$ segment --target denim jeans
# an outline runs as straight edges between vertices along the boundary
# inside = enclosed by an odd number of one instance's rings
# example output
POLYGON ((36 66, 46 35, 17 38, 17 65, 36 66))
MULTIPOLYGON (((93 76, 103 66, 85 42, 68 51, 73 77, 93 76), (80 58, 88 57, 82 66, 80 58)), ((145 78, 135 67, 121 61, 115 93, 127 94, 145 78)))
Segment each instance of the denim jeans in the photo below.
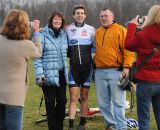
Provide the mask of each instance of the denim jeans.
POLYGON ((137 89, 136 93, 137 101, 137 111, 139 127, 139 130, 149 130, 150 112, 151 103, 152 103, 154 114, 156 121, 157 125, 157 129, 160 130, 160 84, 155 84, 141 83, 137 83, 137 89))
POLYGON ((119 69, 118 68, 115 68, 111 69, 96 69, 95 74, 95 79, 97 94, 98 101, 99 107, 103 115, 107 126, 105 127, 110 127, 115 129, 118 130, 126 130, 127 124, 126 126, 125 111, 125 106, 126 96, 126 92, 120 89, 118 85, 119 79, 121 76, 122 72, 117 70, 119 69))
POLYGON ((14 106, 8 105, 0 104, 0 130, 22 130, 23 114, 23 108, 18 106, 14 106))

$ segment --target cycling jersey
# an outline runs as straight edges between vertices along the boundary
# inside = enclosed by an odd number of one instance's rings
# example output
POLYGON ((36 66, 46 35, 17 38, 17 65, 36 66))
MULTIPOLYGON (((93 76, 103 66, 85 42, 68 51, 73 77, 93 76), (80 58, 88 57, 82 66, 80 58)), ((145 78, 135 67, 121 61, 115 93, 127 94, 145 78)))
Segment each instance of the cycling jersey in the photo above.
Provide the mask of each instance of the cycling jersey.
POLYGON ((89 87, 90 85, 91 78, 93 74, 92 61, 91 48, 94 46, 95 40, 94 41, 95 35, 95 28, 86 24, 80 27, 77 26, 73 23, 66 28, 66 31, 68 35, 68 43, 69 47, 68 52, 69 50, 70 66, 69 83, 70 87, 74 86, 89 87))
POLYGON ((74 23, 70 25, 66 28, 66 30, 68 35, 68 39, 69 51, 70 62, 72 65, 75 64, 90 64, 92 60, 91 53, 91 46, 92 48, 95 42, 94 37, 95 39, 95 28, 89 25, 85 24, 81 27, 76 27, 74 23))

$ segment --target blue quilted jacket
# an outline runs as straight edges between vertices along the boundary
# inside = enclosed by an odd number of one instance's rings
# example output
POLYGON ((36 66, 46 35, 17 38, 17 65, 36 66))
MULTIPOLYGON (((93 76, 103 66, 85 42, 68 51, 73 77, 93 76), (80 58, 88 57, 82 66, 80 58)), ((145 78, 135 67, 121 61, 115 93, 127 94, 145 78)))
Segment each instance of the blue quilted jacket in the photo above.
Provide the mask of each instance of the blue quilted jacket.
POLYGON ((44 77, 46 78, 45 86, 59 86, 59 65, 60 67, 59 61, 62 61, 61 67, 62 65, 64 69, 66 82, 68 83, 68 70, 67 53, 68 46, 67 41, 67 36, 65 32, 61 28, 58 38, 54 38, 54 31, 47 26, 44 28, 44 32, 36 34, 39 35, 41 37, 42 49, 42 57, 34 60, 34 64, 35 72, 36 82, 38 85, 40 84, 38 80, 39 78, 44 77), (58 44, 60 44, 60 48, 57 47, 59 47, 58 44), (60 51, 62 52, 57 52, 60 51), (59 57, 62 56, 61 58, 59 57))

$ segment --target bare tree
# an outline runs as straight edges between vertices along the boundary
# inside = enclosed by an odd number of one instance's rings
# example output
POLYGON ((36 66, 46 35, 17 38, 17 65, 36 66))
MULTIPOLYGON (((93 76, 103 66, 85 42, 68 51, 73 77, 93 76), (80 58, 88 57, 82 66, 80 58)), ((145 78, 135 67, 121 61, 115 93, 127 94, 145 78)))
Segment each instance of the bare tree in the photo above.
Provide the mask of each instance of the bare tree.
POLYGON ((53 2, 50 1, 52 0, 41 0, 41 2, 33 1, 33 3, 28 3, 32 1, 30 1, 24 5, 23 6, 15 5, 14 6, 13 0, 7 1, 9 0, 1 0, 0 3, 0 23, 1 25, 4 18, 6 9, 9 8, 21 8, 27 11, 31 19, 31 20, 36 19, 40 19, 41 23, 42 26, 46 25, 48 20, 49 15, 53 12, 53 10, 59 11, 62 12, 66 19, 67 23, 71 23, 73 21, 72 16, 72 10, 74 5, 79 4, 83 4, 86 6, 87 10, 87 17, 86 22, 96 27, 100 26, 99 21, 99 14, 101 9, 106 8, 110 8, 114 10, 116 20, 122 24, 134 17, 138 14, 141 15, 146 15, 149 8, 151 6, 154 4, 158 4, 159 1, 160 3, 160 0, 112 0, 101 0, 92 2, 89 0, 57 0, 53 2))

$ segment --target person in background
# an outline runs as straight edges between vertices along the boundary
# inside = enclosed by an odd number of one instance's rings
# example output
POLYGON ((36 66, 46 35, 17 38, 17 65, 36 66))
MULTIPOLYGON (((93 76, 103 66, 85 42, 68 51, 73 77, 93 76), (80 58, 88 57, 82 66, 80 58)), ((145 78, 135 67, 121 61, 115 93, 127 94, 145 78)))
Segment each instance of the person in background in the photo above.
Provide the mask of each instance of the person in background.
POLYGON ((86 24, 85 22, 86 14, 86 10, 84 5, 76 5, 75 7, 74 5, 73 13, 74 23, 70 24, 66 29, 68 36, 69 41, 68 39, 69 48, 68 52, 70 60, 70 64, 69 83, 70 103, 69 106, 69 130, 74 130, 74 123, 76 112, 76 105, 79 95, 79 89, 80 91, 80 101, 81 99, 80 108, 80 122, 78 128, 78 130, 85 130, 86 118, 85 120, 87 109, 88 111, 88 94, 93 73, 93 67, 92 62, 91 49, 94 45, 95 29, 91 26, 86 24))
MULTIPOLYGON (((154 55, 145 63, 143 67, 142 67, 136 72, 135 77, 137 84, 136 94, 137 102, 137 112, 138 118, 139 130, 149 130, 150 112, 150 107, 152 102, 155 119, 156 117, 157 129, 160 130, 160 50, 158 49, 154 55)), ((139 24, 138 22, 139 16, 135 17, 137 18, 132 19, 128 25, 128 29, 125 44, 125 48, 128 50, 132 51, 137 52, 136 65, 138 65, 143 61, 145 56, 149 54, 152 50, 158 46, 160 46, 160 6, 158 5, 153 5, 149 10, 147 17, 147 18, 144 23, 140 26, 139 24), (139 28, 140 27, 141 29, 141 31, 137 32, 136 33, 137 27, 139 28)))
POLYGON ((110 9, 103 9, 100 13, 100 18, 101 24, 102 26, 97 29, 96 32, 96 50, 94 58, 94 62, 96 67, 95 74, 95 80, 97 93, 98 103, 101 112, 104 117, 106 125, 106 130, 126 130, 127 128, 125 115, 126 93, 125 91, 121 89, 118 85, 119 84, 119 80, 123 75, 123 77, 128 76, 129 66, 130 68, 134 60, 134 53, 128 51, 124 49, 124 43, 126 35, 126 29, 115 21, 114 20, 114 14, 112 10, 110 9))
MULTIPOLYGON (((30 58, 34 58, 42 56, 41 55, 41 49, 40 44, 36 43, 34 44, 32 41, 28 40, 30 37, 30 31, 31 29, 29 25, 29 19, 28 15, 25 11, 16 9, 13 9, 9 11, 9 12, 6 16, 3 23, 0 33, 0 72, 1 70, 0 77, 0 130, 22 130, 23 118, 23 110, 26 92, 27 87, 26 84, 27 67, 27 63, 30 58)), ((36 24, 34 30, 37 31, 39 30, 39 25, 36 24)))
POLYGON ((64 30, 63 29, 65 22, 65 21, 61 13, 54 11, 49 18, 48 23, 43 30, 41 34, 42 48, 42 57, 35 59, 34 64, 36 80, 37 83, 41 88, 43 92, 45 98, 46 114, 47 114, 48 128, 50 130, 63 130, 63 122, 65 115, 66 96, 66 86, 68 82, 68 73, 67 52, 68 47, 67 40, 67 36, 64 30))

